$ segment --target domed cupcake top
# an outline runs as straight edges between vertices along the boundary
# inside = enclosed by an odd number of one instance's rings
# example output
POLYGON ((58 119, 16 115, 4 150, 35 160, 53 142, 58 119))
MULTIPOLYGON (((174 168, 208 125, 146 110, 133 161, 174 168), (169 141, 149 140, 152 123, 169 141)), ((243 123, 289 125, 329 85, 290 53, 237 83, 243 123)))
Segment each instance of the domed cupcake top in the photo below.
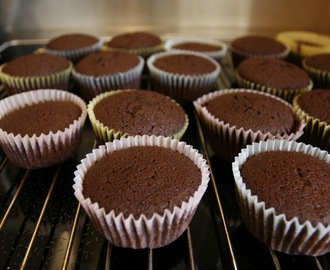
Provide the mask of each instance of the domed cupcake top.
POLYGON ((70 50, 74 50, 83 48, 91 46, 95 44, 99 43, 99 38, 93 36, 88 34, 76 33, 72 33, 68 34, 64 34, 57 37, 53 38, 46 44, 46 48, 52 50, 65 51, 70 50))

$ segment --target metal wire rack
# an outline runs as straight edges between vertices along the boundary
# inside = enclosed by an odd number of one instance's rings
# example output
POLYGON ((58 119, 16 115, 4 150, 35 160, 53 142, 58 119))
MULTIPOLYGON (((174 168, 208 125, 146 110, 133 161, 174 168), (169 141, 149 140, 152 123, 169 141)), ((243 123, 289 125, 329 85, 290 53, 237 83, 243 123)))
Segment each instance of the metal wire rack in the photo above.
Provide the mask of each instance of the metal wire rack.
MULTIPOLYGON (((211 171, 211 180, 208 188, 190 225, 184 234, 173 243, 163 248, 136 250, 121 248, 112 245, 95 229, 74 197, 72 187, 75 168, 81 159, 96 146, 91 126, 87 119, 80 147, 75 157, 55 167, 37 170, 25 170, 16 167, 9 162, 2 151, 0 151, 0 269, 7 269, 159 269, 310 269, 325 270, 330 269, 330 254, 318 257, 300 256, 292 256, 273 251, 259 242, 250 234, 241 221, 239 210, 235 200, 233 179, 230 164, 221 160, 213 154, 209 147, 198 119, 192 107, 185 107, 190 120, 190 126, 182 139, 200 150, 210 165, 211 171)), ((43 46, 44 40, 16 40, 0 45, 1 64, 20 55, 32 52, 43 46)), ((228 58, 222 64, 222 71, 217 83, 216 88, 225 88, 234 87, 233 70, 228 58)), ((4 91, 0 91, 0 98, 6 97, 4 91)))

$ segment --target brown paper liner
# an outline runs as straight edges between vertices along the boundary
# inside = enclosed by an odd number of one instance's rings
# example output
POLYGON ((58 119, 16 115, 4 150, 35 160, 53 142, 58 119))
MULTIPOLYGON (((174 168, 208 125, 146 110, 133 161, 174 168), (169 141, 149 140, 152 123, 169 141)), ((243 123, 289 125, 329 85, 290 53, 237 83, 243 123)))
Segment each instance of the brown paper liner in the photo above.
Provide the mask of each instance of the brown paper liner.
POLYGON ((265 202, 259 201, 258 196, 252 194, 251 190, 247 189, 243 179, 240 173, 240 168, 249 156, 264 152, 277 150, 302 152, 317 157, 330 163, 330 156, 328 152, 322 151, 318 148, 314 148, 310 145, 284 140, 269 140, 249 145, 239 153, 232 165, 236 189, 236 195, 241 212, 243 221, 249 230, 257 239, 273 249, 282 252, 290 254, 309 255, 315 256, 322 255, 330 251, 330 225, 326 225, 319 223, 314 227, 310 221, 300 223, 298 217, 287 219, 285 213, 281 214, 276 214, 274 208, 266 208, 265 202))
POLYGON ((80 142, 81 133, 87 114, 86 105, 82 99, 75 95, 66 91, 50 89, 40 89, 26 92, 10 96, 0 101, 0 118, 5 117, 6 114, 18 108, 48 100, 57 100, 70 101, 79 106, 82 111, 81 116, 73 122, 70 126, 66 127, 64 131, 52 132, 38 136, 18 135, 15 136, 13 133, 8 133, 0 128, 0 143, 4 152, 10 161, 17 166, 28 169, 33 169, 52 166, 60 163, 71 157, 75 152, 79 146, 80 142))
MULTIPOLYGON (((129 136, 127 133, 110 128, 106 126, 97 119, 94 113, 94 109, 97 104, 103 99, 110 96, 115 94, 119 94, 124 91, 131 91, 131 89, 127 89, 125 90, 116 90, 104 93, 97 96, 92 100, 89 103, 87 107, 87 112, 94 131, 95 135, 97 139, 100 143, 110 142, 116 139, 129 136)), ((189 124, 189 120, 187 115, 185 116, 186 120, 185 123, 181 129, 177 132, 168 136, 174 139, 181 139, 187 129, 189 124)), ((133 136, 137 134, 129 134, 133 136)), ((174 100, 171 101, 175 102, 174 100)), ((176 105, 180 106, 179 104, 176 105)))
POLYGON ((211 91, 219 74, 220 74, 221 68, 220 64, 213 59, 207 56, 200 53, 191 52, 167 51, 168 52, 163 52, 152 55, 147 61, 147 65, 151 76, 152 88, 153 90, 164 94, 170 97, 176 101, 181 104, 186 104, 190 103, 199 97, 211 91), (161 70, 154 66, 155 60, 161 57, 168 55, 172 55, 174 54, 186 54, 195 55, 207 59, 215 65, 215 70, 210 73, 206 74, 198 75, 188 75, 176 74, 168 72, 161 70))
POLYGON ((270 139, 277 139, 296 140, 303 134, 303 130, 305 126, 305 123, 294 110, 290 104, 279 98, 266 93, 248 89, 223 89, 205 95, 196 100, 193 104, 201 122, 204 128, 211 147, 216 155, 227 161, 232 162, 234 158, 245 146, 254 142, 270 139), (209 113, 204 104, 218 96, 233 93, 237 93, 239 92, 249 92, 268 96, 276 99, 292 109, 299 123, 294 132, 282 135, 278 134, 274 135, 270 133, 255 132, 251 130, 246 130, 223 122, 209 113))
POLYGON ((73 186, 76 197, 97 229, 112 243, 117 246, 137 249, 144 248, 156 248, 164 246, 176 240, 185 230, 189 224, 206 189, 209 181, 209 171, 208 166, 202 156, 194 149, 185 143, 178 140, 160 136, 145 136, 131 136, 105 144, 86 156, 77 167, 74 180, 75 184, 73 186), (172 209, 167 209, 162 213, 155 213, 149 218, 142 214, 137 220, 132 214, 125 218, 122 212, 116 216, 113 210, 108 213, 96 202, 92 202, 89 198, 85 198, 82 193, 83 187, 84 175, 95 162, 106 154, 111 152, 130 147, 139 146, 147 146, 149 145, 170 148, 183 154, 191 159, 201 171, 201 183, 198 189, 190 199, 177 206, 172 209))

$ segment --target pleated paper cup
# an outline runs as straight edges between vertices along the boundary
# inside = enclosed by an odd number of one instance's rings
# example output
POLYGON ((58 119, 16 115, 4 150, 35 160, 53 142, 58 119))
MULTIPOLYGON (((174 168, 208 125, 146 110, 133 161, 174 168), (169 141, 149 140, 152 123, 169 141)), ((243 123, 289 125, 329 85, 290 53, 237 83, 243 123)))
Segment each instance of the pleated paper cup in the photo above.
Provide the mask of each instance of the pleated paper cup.
POLYGON ((298 143, 294 141, 280 140, 270 140, 251 144, 240 152, 232 166, 236 189, 236 196, 241 212, 243 221, 249 230, 257 239, 273 249, 282 252, 290 254, 299 254, 317 256, 330 252, 330 225, 319 223, 314 226, 309 220, 301 223, 297 216, 289 220, 284 213, 276 214, 274 208, 266 208, 264 201, 260 201, 256 195, 253 195, 251 190, 247 188, 241 175, 240 168, 250 156, 265 152, 278 150, 283 151, 288 151, 301 152, 313 156, 330 163, 330 154, 327 152, 303 143, 298 143))
MULTIPOLYGON (((313 82, 313 88, 316 89, 321 88, 325 88, 330 89, 330 71, 328 70, 323 70, 309 65, 307 61, 307 57, 302 60, 302 66, 303 68, 308 74, 312 80, 313 82)), ((329 58, 330 52, 327 54, 326 54, 329 58)), ((320 54, 316 56, 321 56, 321 54, 320 54)))
POLYGON ((178 140, 167 137, 159 136, 145 136, 132 136, 111 142, 101 146, 86 156, 76 168, 74 182, 74 193, 76 197, 97 229, 113 244, 120 247, 127 247, 136 249, 145 248, 158 248, 166 245, 176 240, 184 232, 191 221, 202 197, 207 188, 209 180, 209 170, 207 165, 201 154, 186 143, 178 140), (160 213, 155 213, 149 217, 142 214, 136 219, 132 213, 126 218, 122 212, 116 215, 114 209, 107 213, 103 207, 97 202, 92 202, 90 198, 85 198, 83 194, 84 180, 85 174, 97 160, 101 159, 105 155, 110 154, 115 151, 136 146, 155 146, 169 148, 182 154, 190 158, 201 171, 201 181, 200 185, 193 195, 189 199, 171 209, 166 209, 160 213))
MULTIPOLYGON (((102 144, 106 142, 110 142, 116 139, 120 139, 122 137, 126 137, 130 135, 132 136, 137 134, 129 134, 123 131, 114 129, 105 125, 96 118, 94 111, 95 106, 101 101, 106 98, 110 97, 113 95, 122 93, 124 91, 132 91, 132 89, 126 89, 124 90, 119 90, 109 91, 98 95, 90 101, 87 106, 87 110, 88 116, 92 125, 94 133, 98 141, 98 142, 102 144)), ((165 135, 174 139, 181 139, 187 129, 189 124, 189 120, 187 115, 184 116, 186 120, 184 124, 180 130, 175 133, 167 135, 165 135)), ((179 106, 181 106, 173 100, 171 100, 179 106)))
POLYGON ((171 38, 166 41, 164 45, 165 51, 180 51, 178 52, 187 51, 193 51, 191 50, 187 50, 175 48, 175 46, 187 43, 196 43, 214 46, 220 47, 216 50, 217 49, 206 51, 195 51, 195 52, 204 54, 214 59, 219 62, 223 59, 226 54, 228 50, 228 47, 226 43, 212 39, 200 37, 174 37, 176 38, 171 38))
POLYGON ((79 106, 82 112, 78 119, 76 119, 67 127, 63 131, 51 132, 47 134, 36 135, 30 136, 22 134, 15 135, 12 133, 8 133, 0 127, 0 143, 4 152, 10 161, 17 166, 28 169, 34 169, 56 165, 66 160, 74 155, 79 146, 82 129, 87 115, 86 104, 82 99, 75 95, 66 91, 51 89, 40 89, 26 92, 10 96, 0 101, 0 118, 5 117, 8 113, 23 107, 47 101, 69 101, 79 106))
POLYGON ((207 56, 200 53, 190 52, 169 51, 165 52, 161 52, 153 55, 147 60, 147 65, 150 73, 152 85, 153 90, 164 94, 170 97, 176 101, 180 104, 186 104, 190 103, 199 97, 205 94, 210 92, 215 84, 216 80, 220 73, 221 67, 219 63, 215 60, 207 56), (181 74, 177 74, 165 71, 158 68, 153 63, 158 59, 162 57, 166 57, 168 55, 176 55, 174 54, 194 55, 205 59, 211 62, 215 65, 215 69, 211 72, 198 75, 181 74))
POLYGON ((73 78, 79 88, 81 96, 83 97, 85 101, 89 101, 99 94, 106 92, 110 90, 125 89, 136 89, 140 88, 141 79, 142 73, 144 66, 144 59, 140 56, 138 56, 139 62, 136 66, 131 68, 126 71, 112 74, 106 74, 99 76, 85 75, 76 71, 74 68, 72 72, 73 78))
POLYGON ((205 131, 211 147, 216 155, 227 161, 232 162, 237 154, 247 145, 254 142, 270 139, 274 139, 297 140, 303 134, 303 130, 306 125, 302 118, 300 118, 291 105, 278 97, 265 93, 249 89, 224 89, 209 93, 199 98, 193 103, 198 116, 205 131), (295 116, 297 121, 297 126, 293 133, 285 134, 276 134, 274 135, 269 132, 265 133, 258 131, 246 130, 241 127, 238 127, 225 122, 217 118, 210 113, 204 105, 216 97, 227 94, 236 93, 245 93, 245 92, 268 96, 281 102, 290 108, 295 116))

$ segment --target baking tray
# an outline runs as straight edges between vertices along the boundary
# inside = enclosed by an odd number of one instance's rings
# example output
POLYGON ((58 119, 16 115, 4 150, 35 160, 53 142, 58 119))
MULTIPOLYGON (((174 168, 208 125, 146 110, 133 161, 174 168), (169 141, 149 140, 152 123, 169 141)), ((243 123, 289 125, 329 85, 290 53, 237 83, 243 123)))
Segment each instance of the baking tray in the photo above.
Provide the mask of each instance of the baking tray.
MULTIPOLYGON (((231 164, 220 159, 212 153, 192 105, 184 106, 189 117, 190 123, 187 131, 182 139, 196 148, 204 155, 211 168, 211 180, 208 188, 189 227, 179 239, 164 248, 135 250, 113 246, 94 228, 73 195, 73 173, 80 160, 96 146, 94 135, 88 118, 84 127, 81 144, 75 157, 60 165, 45 169, 33 170, 25 170, 16 167, 7 160, 4 154, 0 149, 0 269, 165 269, 304 269, 330 269, 330 254, 317 257, 288 255, 274 251, 263 245, 250 234, 242 223, 234 192, 234 182, 231 170, 231 164)), ((33 52, 43 47, 47 40, 28 39, 8 41, 0 46, 0 62, 3 63, 22 55, 33 52)), ((222 69, 214 89, 221 89, 235 87, 234 73, 228 54, 221 65, 222 69)), ((147 88, 149 84, 147 74, 143 79, 141 88, 147 88)), ((7 95, 0 86, 0 99, 7 95)))

